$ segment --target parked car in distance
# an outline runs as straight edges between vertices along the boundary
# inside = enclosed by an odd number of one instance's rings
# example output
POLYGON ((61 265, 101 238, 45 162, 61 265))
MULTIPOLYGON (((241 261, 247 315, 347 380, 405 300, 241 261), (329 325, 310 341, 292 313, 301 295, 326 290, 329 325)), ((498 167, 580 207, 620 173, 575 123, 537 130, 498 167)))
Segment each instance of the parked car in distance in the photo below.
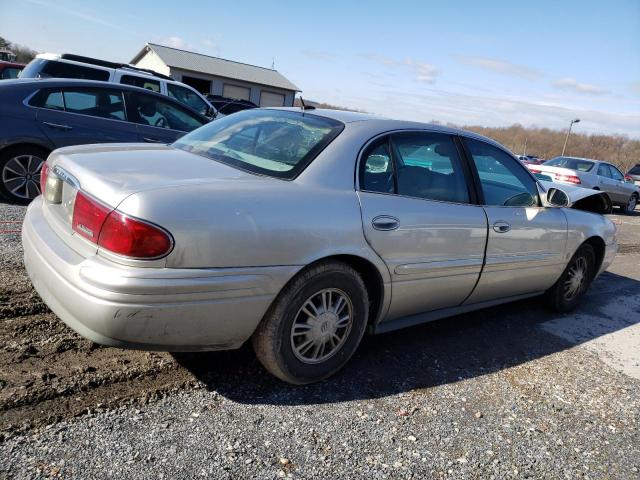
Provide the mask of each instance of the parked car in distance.
POLYGON ((206 97, 212 105, 216 108, 219 113, 226 115, 247 109, 258 108, 256 104, 247 100, 229 98, 218 95, 208 94, 206 97))
MULTIPOLYGON (((302 385, 331 376, 351 358, 365 331, 380 333, 543 293, 552 308, 566 312, 577 306, 593 279, 609 265, 618 249, 614 224, 604 216, 572 208, 571 194, 556 188, 545 189, 503 146, 477 134, 440 126, 385 119, 354 112, 284 108, 243 110, 199 128, 171 145, 103 145, 62 148, 52 153, 42 171, 43 195, 32 202, 25 217, 22 235, 26 268, 40 297, 69 326, 92 341, 113 346, 175 351, 234 349, 251 339, 258 358, 271 373, 288 382, 302 385)), ((576 188, 584 199, 604 193, 576 188)))
POLYGON ((0 194, 14 203, 27 203, 40 194, 39 177, 42 164, 52 150, 65 146, 96 143, 133 142, 171 143, 184 134, 205 124, 210 120, 173 99, 141 88, 95 81, 59 79, 24 80, 18 79, 0 83, 0 160, 0 194))
POLYGON ((15 63, 17 58, 16 55, 13 51, 3 47, 0 47, 0 61, 15 63))
POLYGON ((531 155, 517 155, 516 158, 518 158, 522 163, 526 165, 531 164, 539 164, 544 163, 545 160, 531 155))
POLYGON ((172 98, 186 105, 200 114, 214 119, 218 113, 203 95, 193 88, 168 76, 149 70, 126 64, 112 62, 71 54, 60 54, 44 53, 38 55, 25 68, 21 74, 21 78, 72 78, 103 81, 134 86, 147 89, 172 98))
POLYGON ((550 160, 541 165, 532 166, 528 165, 529 170, 535 173, 540 173, 552 176, 554 182, 575 185, 586 188, 605 191, 610 197, 613 204, 621 208, 624 213, 629 213, 634 211, 640 196, 640 189, 635 185, 625 181, 624 175, 613 165, 603 161, 581 158, 562 156, 550 160))
POLYGON ((5 80, 18 78, 19 74, 25 66, 24 64, 10 62, 0 61, 0 80, 5 80))
POLYGON ((640 164, 637 164, 629 170, 625 176, 625 177, 628 181, 632 182, 636 185, 640 186, 640 164))

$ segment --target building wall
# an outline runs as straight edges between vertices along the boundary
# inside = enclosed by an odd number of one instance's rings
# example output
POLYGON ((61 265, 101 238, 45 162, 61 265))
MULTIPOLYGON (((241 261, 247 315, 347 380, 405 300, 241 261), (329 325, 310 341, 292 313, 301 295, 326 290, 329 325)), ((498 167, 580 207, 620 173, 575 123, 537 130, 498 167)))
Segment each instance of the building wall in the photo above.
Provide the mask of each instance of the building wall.
MULTIPOLYGON (((169 75, 176 80, 181 81, 184 76, 211 81, 211 93, 215 95, 223 95, 223 86, 225 83, 250 88, 250 100, 258 106, 260 103, 260 95, 263 90, 285 95, 284 106, 293 106, 295 92, 288 90, 256 84, 239 80, 215 76, 203 73, 195 72, 173 68, 171 67, 169 75)), ((147 54, 141 61, 148 56, 147 54)), ((138 66, 142 66, 139 62, 138 66)))
POLYGON ((149 50, 135 65, 141 68, 151 69, 152 70, 165 75, 170 75, 170 69, 160 58, 153 50, 149 50))

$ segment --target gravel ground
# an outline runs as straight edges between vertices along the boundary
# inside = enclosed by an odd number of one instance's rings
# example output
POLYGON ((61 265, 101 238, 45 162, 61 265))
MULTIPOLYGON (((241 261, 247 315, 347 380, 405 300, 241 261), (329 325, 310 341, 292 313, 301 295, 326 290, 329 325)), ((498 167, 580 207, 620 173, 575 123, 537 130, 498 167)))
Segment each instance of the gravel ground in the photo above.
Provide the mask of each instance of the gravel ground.
MULTIPOLYGON (((640 217, 613 216, 621 228, 622 251, 609 271, 596 280, 584 305, 574 315, 552 315, 535 299, 511 304, 380 336, 366 338, 352 362, 334 378, 316 385, 293 388, 267 375, 248 349, 196 355, 174 355, 124 351, 92 345, 68 330, 39 301, 21 267, 20 238, 12 233, 0 235, 0 340, 0 478, 199 478, 354 478, 640 478, 640 381, 634 372, 640 360, 636 343, 640 321, 640 217)), ((24 209, 0 205, 0 220, 19 220, 24 209)))

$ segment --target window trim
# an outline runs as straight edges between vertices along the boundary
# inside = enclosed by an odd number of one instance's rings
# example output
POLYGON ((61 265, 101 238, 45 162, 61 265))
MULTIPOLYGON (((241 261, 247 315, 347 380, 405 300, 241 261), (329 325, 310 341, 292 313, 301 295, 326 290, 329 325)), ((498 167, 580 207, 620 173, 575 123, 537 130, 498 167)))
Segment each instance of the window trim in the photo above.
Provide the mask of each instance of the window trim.
POLYGON ((545 208, 542 202, 542 198, 540 192, 546 192, 546 190, 540 183, 530 170, 524 165, 509 151, 500 144, 470 135, 458 135, 464 150, 467 162, 469 167, 472 171, 472 175, 474 179, 475 187, 479 193, 480 205, 484 207, 507 208, 545 208), (504 153, 514 161, 518 168, 525 172, 528 177, 533 181, 537 194, 537 205, 533 205, 528 207, 522 206, 494 205, 487 204, 484 196, 484 192, 479 174, 466 140, 472 140, 481 142, 494 147, 504 153))
POLYGON ((433 129, 424 129, 415 128, 411 129, 399 129, 386 131, 378 134, 366 141, 360 149, 358 153, 354 175, 354 187, 356 191, 382 195, 387 195, 432 202, 436 202, 457 205, 468 205, 475 206, 480 205, 480 203, 472 177, 472 172, 469 166, 469 160, 461 150, 457 140, 458 135, 454 133, 440 131, 433 129), (398 193, 396 158, 396 153, 392 141, 392 135, 401 133, 418 134, 436 134, 451 138, 459 157, 463 176, 467 189, 469 197, 469 202, 457 202, 404 195, 398 193), (364 166, 364 156, 371 146, 375 144, 385 137, 391 157, 392 162, 394 193, 367 190, 361 187, 361 173, 364 166))

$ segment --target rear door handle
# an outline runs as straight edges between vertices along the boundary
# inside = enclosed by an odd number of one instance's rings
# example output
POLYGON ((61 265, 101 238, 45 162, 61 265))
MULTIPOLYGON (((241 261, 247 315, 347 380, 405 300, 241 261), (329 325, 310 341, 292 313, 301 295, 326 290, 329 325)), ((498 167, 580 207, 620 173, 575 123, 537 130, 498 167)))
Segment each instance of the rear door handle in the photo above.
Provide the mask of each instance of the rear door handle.
POLYGON ((49 127, 61 130, 66 131, 72 130, 73 127, 66 125, 58 124, 44 121, 43 124, 48 126, 49 127))
POLYGON ((164 141, 147 137, 143 137, 143 139, 145 142, 152 143, 166 143, 164 141))
POLYGON ((493 230, 498 233, 505 233, 511 230, 511 225, 508 223, 504 221, 496 221, 493 225, 493 230))
POLYGON ((372 225, 374 229, 382 231, 388 231, 397 229, 400 225, 400 221, 396 217, 385 215, 381 215, 376 217, 372 221, 372 225))

